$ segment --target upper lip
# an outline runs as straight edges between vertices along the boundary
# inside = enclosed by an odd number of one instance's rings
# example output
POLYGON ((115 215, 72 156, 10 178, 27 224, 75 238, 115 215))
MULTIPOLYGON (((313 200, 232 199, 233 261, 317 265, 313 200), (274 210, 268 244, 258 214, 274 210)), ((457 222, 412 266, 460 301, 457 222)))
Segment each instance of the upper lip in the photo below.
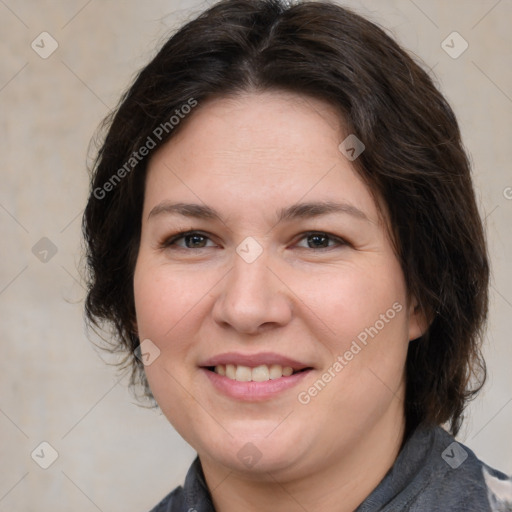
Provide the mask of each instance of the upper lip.
POLYGON ((268 365, 277 364, 286 367, 290 367, 294 370, 301 370, 312 366, 276 353, 270 352, 263 352, 252 354, 246 354, 235 352, 230 352, 217 355, 206 360, 199 365, 202 367, 211 367, 228 364, 241 365, 250 367, 254 367, 262 365, 268 365))

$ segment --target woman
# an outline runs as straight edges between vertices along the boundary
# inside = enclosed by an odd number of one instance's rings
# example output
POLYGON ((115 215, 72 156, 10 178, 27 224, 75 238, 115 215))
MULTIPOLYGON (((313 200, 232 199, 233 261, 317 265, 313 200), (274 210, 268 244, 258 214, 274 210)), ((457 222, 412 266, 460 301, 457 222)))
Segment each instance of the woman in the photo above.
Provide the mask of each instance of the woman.
POLYGON ((184 482, 152 510, 157 511, 347 511, 506 510, 502 499, 511 488, 506 476, 479 461, 469 448, 455 442, 465 404, 480 390, 486 375, 479 344, 487 312, 489 267, 485 239, 474 196, 469 167, 454 114, 427 74, 376 25, 332 3, 308 2, 287 7, 276 0, 224 0, 215 5, 173 35, 135 81, 108 122, 108 131, 93 170, 91 193, 84 217, 90 278, 86 309, 90 322, 115 326, 117 346, 132 369, 132 384, 141 384, 178 432, 199 453, 184 482))

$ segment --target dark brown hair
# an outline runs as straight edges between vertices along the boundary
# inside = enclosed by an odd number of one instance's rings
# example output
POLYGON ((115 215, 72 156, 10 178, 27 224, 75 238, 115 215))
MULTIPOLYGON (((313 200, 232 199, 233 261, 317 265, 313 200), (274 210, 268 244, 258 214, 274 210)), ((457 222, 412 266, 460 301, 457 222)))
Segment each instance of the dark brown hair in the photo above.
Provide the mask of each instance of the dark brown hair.
POLYGON ((85 311, 91 326, 113 326, 113 349, 124 354, 123 364, 131 369, 131 385, 142 384, 147 396, 151 397, 141 362, 132 354, 140 342, 133 328, 135 318, 133 275, 139 244, 147 158, 129 160, 152 138, 156 150, 186 124, 186 119, 172 129, 168 120, 188 103, 255 90, 284 90, 325 100, 342 113, 343 124, 364 143, 366 149, 353 164, 372 192, 386 204, 393 238, 410 295, 416 298, 432 323, 424 336, 410 343, 406 366, 407 384, 405 411, 408 432, 422 422, 449 423, 453 435, 459 431, 465 404, 482 388, 486 373, 480 349, 487 311, 489 269, 484 233, 473 190, 469 164, 454 113, 423 68, 377 25, 331 2, 306 2, 288 6, 276 0, 224 0, 212 6, 173 35, 140 73, 104 125, 107 131, 93 167, 90 195, 82 221, 87 250, 88 292, 85 311), (155 138, 155 130, 166 125, 168 129, 160 136, 155 138))

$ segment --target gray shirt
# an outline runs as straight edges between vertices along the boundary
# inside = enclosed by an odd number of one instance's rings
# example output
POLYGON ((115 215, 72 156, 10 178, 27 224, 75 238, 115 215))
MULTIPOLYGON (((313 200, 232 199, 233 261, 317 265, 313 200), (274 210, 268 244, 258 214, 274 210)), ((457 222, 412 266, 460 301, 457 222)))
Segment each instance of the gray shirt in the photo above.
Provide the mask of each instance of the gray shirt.
MULTIPOLYGON (((512 511, 512 480, 504 474, 482 463, 469 448, 458 442, 440 426, 420 426, 411 434, 402 448, 394 464, 378 485, 354 512, 429 512, 434 511, 467 512, 505 512, 512 511)), ((151 512, 215 512, 199 459, 197 456, 187 474, 184 486, 179 486, 163 499, 151 512)))

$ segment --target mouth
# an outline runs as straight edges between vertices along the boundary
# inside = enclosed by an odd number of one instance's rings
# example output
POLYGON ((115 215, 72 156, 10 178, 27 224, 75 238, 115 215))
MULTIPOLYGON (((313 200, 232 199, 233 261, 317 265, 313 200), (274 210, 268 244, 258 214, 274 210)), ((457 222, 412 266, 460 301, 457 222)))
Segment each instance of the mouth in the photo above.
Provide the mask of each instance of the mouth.
POLYGON ((220 365, 204 367, 205 369, 218 375, 223 376, 231 380, 235 380, 239 382, 264 382, 279 379, 283 377, 289 377, 298 373, 304 372, 312 369, 312 367, 304 367, 295 369, 291 366, 285 366, 278 364, 264 364, 253 367, 249 366, 233 364, 220 364, 220 365))
POLYGON ((298 385, 302 381, 313 371, 314 367, 279 354, 269 352, 254 354, 244 354, 233 352, 218 355, 202 362, 199 367, 213 388, 222 394, 238 401, 250 402, 270 400, 298 385))

